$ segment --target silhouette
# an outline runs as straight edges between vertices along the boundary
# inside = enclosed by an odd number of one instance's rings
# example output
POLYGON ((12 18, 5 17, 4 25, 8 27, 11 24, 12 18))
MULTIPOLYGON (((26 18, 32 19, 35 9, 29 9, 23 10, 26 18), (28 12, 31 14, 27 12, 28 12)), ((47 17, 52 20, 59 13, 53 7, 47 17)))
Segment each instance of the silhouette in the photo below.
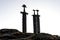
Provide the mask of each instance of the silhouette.
POLYGON ((26 19, 28 18, 26 17, 28 13, 27 14, 25 10, 26 6, 25 4, 21 7, 25 8, 22 10, 24 11, 20 13, 22 13, 22 32, 21 32, 16 29, 0 29, 0 40, 60 40, 60 36, 56 35, 52 35, 47 33, 41 33, 40 30, 40 23, 39 19, 40 15, 39 14, 38 15, 39 10, 32 10, 34 11, 33 17, 33 21, 34 33, 26 33, 27 30, 26 29, 27 25, 26 27, 27 23, 26 21, 28 21, 26 19), (35 12, 35 11, 38 13, 36 15, 35 12))
POLYGON ((25 4, 21 7, 25 8, 23 10, 23 12, 21 12, 23 17, 22 20, 22 24, 23 22, 22 27, 23 25, 22 32, 25 33, 26 33, 26 22, 27 24, 26 19, 26 15, 29 14, 25 12, 26 5, 25 4))
POLYGON ((35 33, 37 34, 40 33, 40 25, 39 16, 41 15, 38 15, 38 11, 40 10, 32 10, 34 11, 33 20, 34 32, 35 33), (36 16, 35 11, 37 11, 37 15, 36 16))

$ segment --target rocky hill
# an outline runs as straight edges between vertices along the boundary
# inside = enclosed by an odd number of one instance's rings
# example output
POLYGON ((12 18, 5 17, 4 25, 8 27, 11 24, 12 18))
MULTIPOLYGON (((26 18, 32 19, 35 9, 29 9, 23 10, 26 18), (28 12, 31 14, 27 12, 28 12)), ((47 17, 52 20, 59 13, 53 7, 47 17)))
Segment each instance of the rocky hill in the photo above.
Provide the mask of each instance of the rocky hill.
POLYGON ((0 40, 11 40, 9 39, 14 40, 59 40, 60 38, 60 36, 56 35, 53 35, 45 33, 33 34, 35 33, 23 33, 15 29, 1 29, 0 32, 0 40))

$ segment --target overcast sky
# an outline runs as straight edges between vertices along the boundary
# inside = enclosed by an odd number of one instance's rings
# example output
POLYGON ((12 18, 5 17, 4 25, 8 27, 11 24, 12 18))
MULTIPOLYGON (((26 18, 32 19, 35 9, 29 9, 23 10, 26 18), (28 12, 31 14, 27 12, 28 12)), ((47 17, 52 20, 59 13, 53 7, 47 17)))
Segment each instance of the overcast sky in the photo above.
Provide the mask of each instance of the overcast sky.
POLYGON ((0 29, 7 28, 11 29, 11 28, 13 29, 17 29, 21 31, 22 33, 22 14, 19 12, 23 11, 23 9, 22 5, 25 4, 26 4, 27 8, 26 9, 27 14, 28 12, 27 21, 27 32, 31 32, 32 34, 33 30, 33 19, 32 21, 33 17, 32 19, 33 11, 31 10, 36 9, 34 10, 38 9, 39 10, 40 20, 40 28, 41 32, 46 33, 58 35, 60 35, 60 0, 0 0, 0 29))

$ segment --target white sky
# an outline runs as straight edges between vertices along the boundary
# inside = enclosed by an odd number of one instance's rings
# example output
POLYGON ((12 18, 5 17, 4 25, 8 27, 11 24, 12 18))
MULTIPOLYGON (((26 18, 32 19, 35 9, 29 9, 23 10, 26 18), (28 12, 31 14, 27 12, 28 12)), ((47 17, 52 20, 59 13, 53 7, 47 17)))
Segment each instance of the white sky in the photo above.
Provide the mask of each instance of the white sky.
POLYGON ((60 28, 60 0, 0 0, 0 29, 7 28, 11 29, 11 28, 13 29, 17 29, 21 31, 22 31, 22 13, 21 15, 20 11, 23 11, 22 5, 25 4, 26 4, 27 8, 26 7, 26 12, 28 12, 29 13, 27 17, 27 32, 33 32, 33 20, 32 19, 33 11, 31 10, 35 9, 39 9, 40 10, 39 13, 41 16, 40 15, 40 20, 41 32, 47 33, 51 34, 60 35, 60 30, 59 32, 60 28))

